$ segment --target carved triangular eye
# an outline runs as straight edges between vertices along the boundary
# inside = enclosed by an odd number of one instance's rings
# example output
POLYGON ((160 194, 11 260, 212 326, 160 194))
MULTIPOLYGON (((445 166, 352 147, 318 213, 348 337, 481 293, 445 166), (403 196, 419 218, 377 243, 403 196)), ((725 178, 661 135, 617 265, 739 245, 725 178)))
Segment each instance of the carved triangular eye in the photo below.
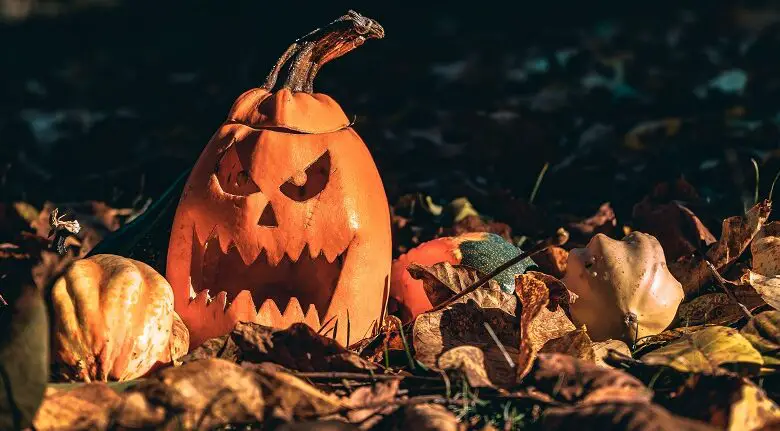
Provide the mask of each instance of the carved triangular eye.
POLYGON ((277 227, 278 223, 270 201, 266 206, 259 219, 258 224, 259 226, 272 227, 277 227))
POLYGON ((280 186, 280 191, 286 196, 291 199, 299 202, 303 202, 316 196, 323 191, 327 184, 329 179, 331 164, 330 153, 327 151, 302 172, 297 173, 280 186))
POLYGON ((225 193, 241 196, 247 196, 261 191, 257 184, 252 179, 248 171, 244 169, 239 159, 234 147, 232 147, 224 153, 217 165, 215 173, 219 181, 221 187, 225 193))

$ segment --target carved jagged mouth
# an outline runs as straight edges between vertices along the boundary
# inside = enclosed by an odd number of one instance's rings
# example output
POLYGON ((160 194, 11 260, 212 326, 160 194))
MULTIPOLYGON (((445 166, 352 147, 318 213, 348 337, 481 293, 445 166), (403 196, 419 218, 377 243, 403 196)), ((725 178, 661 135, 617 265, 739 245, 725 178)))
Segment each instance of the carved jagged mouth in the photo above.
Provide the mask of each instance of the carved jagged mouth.
POLYGON ((270 326, 286 326, 295 321, 303 321, 313 327, 318 328, 323 319, 337 285, 346 253, 346 249, 330 262, 322 252, 312 258, 307 244, 296 261, 285 253, 277 264, 269 260, 267 252, 263 250, 252 263, 246 265, 235 245, 230 245, 225 253, 220 247, 219 240, 215 232, 202 246, 197 240, 193 241, 193 249, 191 267, 191 281, 196 301, 206 295, 207 302, 219 301, 226 310, 235 304, 243 309, 251 307, 257 312, 256 322, 270 326))

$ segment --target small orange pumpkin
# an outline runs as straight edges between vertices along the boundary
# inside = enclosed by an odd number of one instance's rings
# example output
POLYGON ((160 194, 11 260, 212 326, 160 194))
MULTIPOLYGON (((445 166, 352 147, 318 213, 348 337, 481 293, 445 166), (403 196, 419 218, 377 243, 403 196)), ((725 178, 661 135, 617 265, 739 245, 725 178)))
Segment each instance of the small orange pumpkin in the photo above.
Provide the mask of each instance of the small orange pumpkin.
POLYGON ((100 254, 74 262, 55 283, 51 291, 52 313, 52 356, 55 378, 73 381, 123 381, 140 377, 161 363, 170 363, 188 351, 189 334, 173 308, 173 292, 167 281, 149 266, 141 262, 114 255, 100 254))
POLYGON ((170 240, 166 275, 174 290, 176 309, 190 330, 193 346, 230 331, 238 321, 252 321, 281 329, 301 320, 317 330, 327 323, 323 331, 343 343, 369 336, 381 321, 387 300, 391 250, 389 207, 382 182, 369 151, 338 104, 328 95, 313 92, 313 81, 321 65, 354 49, 368 38, 382 38, 385 30, 376 22, 351 11, 323 29, 318 29, 295 42, 280 58, 262 87, 247 91, 236 100, 226 120, 210 140, 190 174, 176 212, 170 240), (273 91, 281 67, 292 58, 288 78, 280 90, 273 91))

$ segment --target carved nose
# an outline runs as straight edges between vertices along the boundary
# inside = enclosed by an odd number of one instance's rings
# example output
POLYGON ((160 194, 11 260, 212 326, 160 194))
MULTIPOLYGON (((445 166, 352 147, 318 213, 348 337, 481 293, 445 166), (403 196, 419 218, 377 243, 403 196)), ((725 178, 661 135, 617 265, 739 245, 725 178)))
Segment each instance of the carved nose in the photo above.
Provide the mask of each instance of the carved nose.
POLYGON ((259 226, 272 227, 277 227, 278 223, 274 211, 273 211, 271 203, 269 202, 262 213, 259 219, 258 224, 259 226))

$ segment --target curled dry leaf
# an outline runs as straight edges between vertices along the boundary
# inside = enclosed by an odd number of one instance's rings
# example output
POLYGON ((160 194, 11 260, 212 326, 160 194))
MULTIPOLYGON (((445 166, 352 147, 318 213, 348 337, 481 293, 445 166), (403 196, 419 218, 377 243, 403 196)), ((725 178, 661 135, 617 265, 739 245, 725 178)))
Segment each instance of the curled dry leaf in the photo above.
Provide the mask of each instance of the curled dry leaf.
POLYGON ((436 404, 417 404, 404 407, 401 422, 394 428, 399 430, 420 431, 463 431, 468 428, 460 422, 455 415, 443 406, 436 404))
POLYGON ((780 368, 780 311, 771 310, 759 314, 750 319, 740 332, 761 354, 763 358, 765 366, 770 366, 776 368, 780 368))
POLYGON ((517 363, 517 382, 521 381, 531 369, 537 353, 548 341, 562 336, 576 329, 559 305, 550 299, 551 290, 547 285, 552 282, 551 277, 532 271, 526 273, 516 277, 516 293, 522 305, 520 320, 520 334, 519 353, 517 363))
MULTIPOLYGON (((425 292, 432 305, 435 307, 466 288, 478 280, 480 276, 479 271, 463 266, 454 266, 448 262, 442 262, 430 266, 426 266, 413 263, 409 264, 407 269, 413 278, 422 280, 425 292)), ((497 287, 498 283, 493 279, 488 282, 493 286, 497 287)), ((489 291, 496 291, 495 287, 489 291)))
MULTIPOLYGON (((465 345, 456 347, 447 351, 440 356, 438 360, 438 368, 444 370, 456 370, 462 372, 471 387, 494 387, 487 374, 484 353, 479 348, 474 346, 465 345)), ((502 364, 493 364, 494 368, 502 364)))
POLYGON ((368 429, 375 425, 380 421, 382 417, 390 414, 395 411, 398 407, 392 403, 398 393, 399 387, 401 380, 398 379, 385 382, 379 382, 374 385, 361 387, 353 391, 345 402, 350 410, 345 414, 351 423, 360 424, 361 428, 368 429))
POLYGON ((261 387, 254 373, 235 364, 221 359, 206 359, 187 363, 178 367, 163 369, 126 391, 123 404, 117 410, 116 424, 126 427, 168 427, 177 425, 187 429, 211 429, 220 425, 231 424, 252 423, 262 421, 265 404, 261 387))
POLYGON ((730 431, 753 430, 760 429, 780 419, 780 408, 768 397, 764 391, 749 380, 733 374, 714 375, 696 374, 689 377, 682 386, 667 403, 667 407, 674 413, 679 414, 708 423, 720 429, 725 429, 730 431))
POLYGON ((688 255, 698 250, 703 246, 709 246, 717 241, 709 230, 693 212, 679 202, 672 202, 661 204, 654 204, 647 198, 634 206, 632 215, 636 224, 635 229, 650 234, 657 238, 663 249, 666 256, 667 262, 675 262, 680 256, 688 255))
POLYGON ((780 275, 766 276, 751 271, 749 271, 741 277, 741 282, 750 286, 760 295, 764 302, 776 310, 780 310, 780 275))
POLYGON ((666 330, 659 334, 654 335, 641 338, 635 343, 634 350, 634 356, 639 357, 654 350, 670 343, 688 334, 692 334, 708 326, 700 325, 698 326, 689 326, 671 329, 666 330))
MULTIPOLYGON (((719 271, 736 260, 750 244, 753 239, 758 233, 766 221, 771 210, 771 201, 765 200, 752 207, 744 216, 730 217, 723 221, 721 238, 707 251, 706 257, 713 265, 719 271)), ((674 276, 682 285, 687 297, 695 296, 701 287, 711 279, 711 273, 705 262, 699 257, 695 255, 689 255, 681 258, 669 265, 669 269, 674 276)))
POLYGON ((602 367, 590 362, 579 360, 568 355, 540 353, 525 381, 534 388, 550 396, 554 400, 565 404, 584 403, 589 403, 630 400, 648 403, 652 397, 652 392, 637 378, 625 372, 609 368, 602 367))
POLYGON ((596 359, 593 344, 587 333, 586 327, 583 326, 560 337, 547 341, 538 352, 543 353, 561 353, 570 355, 576 358, 595 363, 596 359))
POLYGON ((475 346, 484 352, 488 375, 491 381, 498 385, 511 384, 515 375, 507 363, 503 353, 485 327, 485 322, 491 327, 507 352, 514 357, 517 353, 517 346, 519 342, 519 328, 517 319, 514 314, 516 306, 516 299, 513 295, 505 293, 495 284, 490 284, 467 295, 441 310, 420 314, 413 324, 412 337, 416 359, 427 366, 435 368, 438 364, 438 359, 441 354, 455 347, 465 345, 475 346))
POLYGON ((616 215, 609 202, 601 204, 596 214, 580 222, 575 222, 567 224, 567 229, 571 232, 573 242, 578 240, 585 242, 593 236, 599 233, 606 234, 612 234, 616 230, 617 224, 616 215))
POLYGON ((327 416, 347 407, 346 402, 334 395, 324 393, 299 378, 287 373, 275 370, 271 367, 267 367, 250 364, 244 368, 255 371, 256 378, 262 386, 266 407, 269 412, 268 416, 285 422, 327 416))
POLYGON ((717 429, 703 423, 673 415, 658 405, 639 402, 602 403, 583 406, 550 408, 545 411, 541 423, 544 429, 566 430, 577 431, 585 429, 646 431, 713 431, 717 429))
POLYGON ((716 374, 725 372, 721 367, 725 365, 738 365, 744 368, 747 372, 756 373, 763 363, 761 355, 738 331, 732 328, 721 326, 710 326, 692 333, 686 334, 669 344, 659 348, 641 357, 642 362, 651 365, 667 366, 684 373, 705 373, 716 374))
MULTIPOLYGON (((675 320, 676 324, 681 326, 714 325, 730 325, 737 322, 745 317, 744 311, 726 294, 721 292, 702 295, 680 305, 675 320)), ((753 288, 742 286, 733 286, 727 283, 727 288, 731 289, 738 301, 751 311, 765 305, 765 301, 753 288)))
POLYGON ((561 278, 566 274, 568 256, 569 252, 561 247, 555 246, 551 246, 534 256, 534 260, 540 268, 540 272, 545 273, 557 278, 561 278))
POLYGON ((318 334, 306 324, 298 323, 282 330, 275 329, 251 322, 239 322, 229 334, 206 341, 180 360, 185 363, 196 360, 215 357, 239 363, 245 361, 255 363, 272 362, 293 370, 304 371, 361 371, 377 369, 378 366, 348 350, 331 338, 318 334))
POLYGON ((750 245, 752 258, 752 267, 753 271, 768 277, 774 276, 780 274, 780 221, 774 221, 763 226, 750 245))
POLYGON ((596 364, 604 367, 611 367, 604 361, 610 351, 615 351, 626 356, 631 357, 631 350, 625 342, 618 340, 605 340, 607 341, 595 342, 592 345, 594 352, 596 364))
POLYGON ((33 425, 36 430, 44 431, 53 430, 106 430, 111 422, 113 411, 121 402, 120 395, 103 382, 84 384, 70 390, 54 390, 45 397, 33 421, 33 425))

